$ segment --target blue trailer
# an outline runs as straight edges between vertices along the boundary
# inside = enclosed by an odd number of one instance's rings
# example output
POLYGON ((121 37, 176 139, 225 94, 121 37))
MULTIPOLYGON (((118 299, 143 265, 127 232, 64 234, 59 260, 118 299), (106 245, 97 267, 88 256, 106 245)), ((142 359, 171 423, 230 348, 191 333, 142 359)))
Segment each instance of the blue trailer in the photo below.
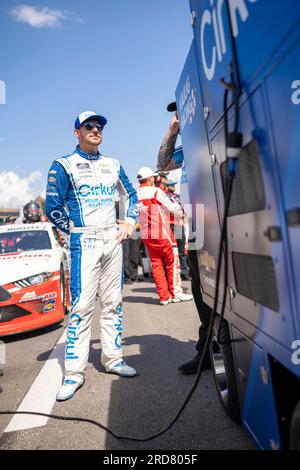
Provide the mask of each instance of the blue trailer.
POLYGON ((224 285, 227 291, 224 321, 217 317, 211 347, 214 377, 220 400, 230 417, 241 421, 260 449, 300 449, 300 104, 300 2, 296 0, 190 0, 191 16, 194 38, 176 90, 176 97, 190 200, 193 205, 205 204, 204 244, 198 251, 198 262, 205 303, 213 307, 216 290, 216 270, 222 218, 224 213, 224 190, 226 183, 226 128, 231 131, 238 119, 238 129, 243 138, 237 174, 233 184, 228 210, 227 227, 228 266, 221 279, 217 313, 221 313, 224 285), (233 84, 226 102, 224 95, 229 83, 233 84))

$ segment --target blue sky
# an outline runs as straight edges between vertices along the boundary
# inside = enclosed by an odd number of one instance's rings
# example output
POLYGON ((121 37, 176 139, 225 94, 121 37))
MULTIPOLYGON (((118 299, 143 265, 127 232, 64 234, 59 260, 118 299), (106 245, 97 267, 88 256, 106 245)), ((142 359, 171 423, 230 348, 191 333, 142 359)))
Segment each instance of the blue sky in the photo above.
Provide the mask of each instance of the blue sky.
POLYGON ((18 185, 18 178, 39 187, 44 185, 47 171, 53 159, 70 152, 75 147, 76 141, 73 135, 73 125, 76 115, 83 110, 94 110, 107 117, 108 123, 103 134, 104 140, 100 150, 119 159, 134 182, 138 167, 146 165, 154 167, 159 146, 167 129, 170 117, 165 106, 174 99, 174 93, 192 38, 188 0, 91 0, 87 2, 76 0, 21 1, 1 0, 0 7, 1 46, 0 51, 0 79, 6 83, 6 104, 0 106, 0 152, 2 181, 0 177, 0 206, 3 206, 4 191, 12 191, 12 186, 18 185), (1 188, 1 182, 10 181, 9 188, 1 188), (15 179, 5 178, 7 173, 14 174, 15 179))

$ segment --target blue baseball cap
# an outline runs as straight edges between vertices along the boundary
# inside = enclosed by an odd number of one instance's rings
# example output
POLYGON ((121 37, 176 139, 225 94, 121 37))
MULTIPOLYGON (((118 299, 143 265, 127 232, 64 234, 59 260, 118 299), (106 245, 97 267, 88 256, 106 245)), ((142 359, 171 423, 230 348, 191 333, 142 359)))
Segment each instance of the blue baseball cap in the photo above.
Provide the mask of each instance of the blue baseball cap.
POLYGON ((74 125, 75 129, 79 129, 81 125, 85 122, 90 120, 94 120, 98 121, 101 125, 105 126, 107 122, 107 119, 104 117, 99 115, 92 111, 86 111, 81 113, 80 113, 76 119, 75 123, 74 125))

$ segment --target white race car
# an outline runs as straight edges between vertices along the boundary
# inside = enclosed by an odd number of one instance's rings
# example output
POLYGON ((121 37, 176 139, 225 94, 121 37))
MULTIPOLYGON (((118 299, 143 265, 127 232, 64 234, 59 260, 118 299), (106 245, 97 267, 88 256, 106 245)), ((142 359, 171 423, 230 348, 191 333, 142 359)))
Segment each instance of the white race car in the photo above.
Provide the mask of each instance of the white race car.
POLYGON ((69 258, 68 251, 52 225, 47 223, 8 225, 0 226, 0 336, 8 335, 42 328, 52 324, 62 322, 69 306, 69 258))

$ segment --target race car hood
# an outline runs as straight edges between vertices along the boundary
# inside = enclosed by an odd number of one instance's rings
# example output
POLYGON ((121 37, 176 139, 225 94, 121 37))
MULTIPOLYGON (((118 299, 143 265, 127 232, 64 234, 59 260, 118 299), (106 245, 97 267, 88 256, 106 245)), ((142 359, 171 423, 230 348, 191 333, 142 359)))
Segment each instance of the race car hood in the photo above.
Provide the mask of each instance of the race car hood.
POLYGON ((4 285, 8 283, 23 279, 27 277, 45 272, 53 272, 59 270, 60 265, 59 260, 59 254, 54 250, 38 250, 40 251, 23 252, 3 254, 0 255, 0 285, 4 285))

